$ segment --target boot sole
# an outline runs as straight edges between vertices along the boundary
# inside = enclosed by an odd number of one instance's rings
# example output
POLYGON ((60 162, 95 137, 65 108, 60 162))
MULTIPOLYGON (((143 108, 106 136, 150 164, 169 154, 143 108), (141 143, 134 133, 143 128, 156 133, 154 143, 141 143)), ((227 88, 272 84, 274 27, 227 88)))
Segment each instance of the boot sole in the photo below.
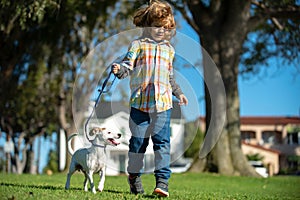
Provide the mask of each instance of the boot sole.
POLYGON ((152 193, 158 195, 162 197, 169 197, 169 193, 165 191, 163 191, 163 190, 159 188, 155 188, 154 192, 152 193))

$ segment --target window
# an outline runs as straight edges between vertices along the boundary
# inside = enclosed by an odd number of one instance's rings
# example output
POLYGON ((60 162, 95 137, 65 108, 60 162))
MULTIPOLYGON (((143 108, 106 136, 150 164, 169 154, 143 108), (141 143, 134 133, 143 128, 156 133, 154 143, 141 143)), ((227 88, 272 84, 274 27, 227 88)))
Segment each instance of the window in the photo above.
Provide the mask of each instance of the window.
POLYGON ((255 139, 256 138, 255 133, 254 131, 242 131, 241 134, 241 139, 246 142, 247 142, 247 143, 251 141, 251 139, 255 139))
POLYGON ((292 145, 297 144, 299 145, 300 143, 300 132, 289 132, 287 138, 288 136, 288 144, 292 145))
POLYGON ((281 137, 282 133, 281 135, 281 132, 277 131, 264 131, 262 134, 262 138, 264 143, 273 144, 278 144, 282 142, 281 137))

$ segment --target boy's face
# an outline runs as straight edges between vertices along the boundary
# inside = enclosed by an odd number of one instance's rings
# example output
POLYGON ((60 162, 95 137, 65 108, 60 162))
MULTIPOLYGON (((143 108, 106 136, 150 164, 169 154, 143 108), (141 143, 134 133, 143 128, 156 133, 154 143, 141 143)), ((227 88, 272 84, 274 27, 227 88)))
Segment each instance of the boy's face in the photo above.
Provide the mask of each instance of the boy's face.
POLYGON ((160 41, 164 40, 165 39, 165 35, 166 31, 167 31, 169 30, 162 28, 164 27, 151 27, 150 30, 150 35, 154 40, 159 42, 160 41))
POLYGON ((163 40, 168 40, 171 35, 172 30, 167 28, 169 24, 167 21, 162 21, 164 22, 154 22, 152 23, 150 28, 149 29, 150 35, 155 41, 159 42, 163 40))

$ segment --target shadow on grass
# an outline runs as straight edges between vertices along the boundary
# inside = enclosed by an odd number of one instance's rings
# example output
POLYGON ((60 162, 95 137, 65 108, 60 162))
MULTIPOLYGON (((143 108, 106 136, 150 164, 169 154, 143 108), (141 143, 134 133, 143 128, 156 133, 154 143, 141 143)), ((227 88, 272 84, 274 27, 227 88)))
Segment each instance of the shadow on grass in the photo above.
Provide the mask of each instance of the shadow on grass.
MULTIPOLYGON (((124 193, 124 192, 120 191, 112 190, 111 189, 105 190, 104 188, 104 192, 106 192, 118 194, 124 193)), ((128 192, 125 192, 125 194, 126 193, 128 192)))
MULTIPOLYGON (((53 190, 70 191, 83 191, 83 188, 75 187, 68 190, 67 190, 63 187, 47 185, 31 185, 15 183, 6 183, 2 182, 1 181, 0 186, 13 187, 33 188, 36 189, 53 190)), ((160 198, 156 195, 150 194, 142 194, 136 195, 129 193, 131 192, 118 191, 116 190, 108 189, 103 191, 106 192, 116 194, 126 194, 134 196, 137 198, 140 197, 152 199, 155 199, 160 198)), ((29 195, 31 195, 30 193, 29 195)))
POLYGON ((129 192, 119 191, 109 189, 107 190, 103 190, 106 192, 117 194, 121 194, 132 195, 133 197, 135 196, 136 198, 134 199, 138 199, 138 197, 142 197, 151 199, 155 199, 160 198, 159 196, 151 194, 141 194, 135 195, 129 192))
MULTIPOLYGON (((64 189, 66 188, 57 186, 45 185, 29 185, 25 184, 27 185, 16 183, 5 183, 1 182, 0 185, 1 186, 12 186, 16 187, 33 188, 37 189, 54 190, 66 190, 64 189)), ((72 188, 69 190, 82 190, 82 188, 72 188)))

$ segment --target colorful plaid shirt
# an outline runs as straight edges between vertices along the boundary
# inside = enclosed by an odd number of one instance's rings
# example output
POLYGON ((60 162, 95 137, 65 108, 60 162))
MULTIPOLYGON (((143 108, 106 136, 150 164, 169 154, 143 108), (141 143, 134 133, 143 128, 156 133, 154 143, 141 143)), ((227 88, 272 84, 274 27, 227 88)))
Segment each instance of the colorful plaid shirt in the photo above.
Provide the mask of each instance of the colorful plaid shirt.
POLYGON ((124 78, 128 75, 130 75, 130 90, 131 88, 130 106, 145 112, 155 112, 153 111, 161 112, 172 108, 172 88, 170 82, 170 76, 173 76, 173 68, 172 64, 175 53, 174 49, 168 41, 164 41, 159 43, 149 38, 141 38, 143 39, 134 40, 131 44, 125 57, 121 63, 121 70, 117 76, 120 78, 124 78))

